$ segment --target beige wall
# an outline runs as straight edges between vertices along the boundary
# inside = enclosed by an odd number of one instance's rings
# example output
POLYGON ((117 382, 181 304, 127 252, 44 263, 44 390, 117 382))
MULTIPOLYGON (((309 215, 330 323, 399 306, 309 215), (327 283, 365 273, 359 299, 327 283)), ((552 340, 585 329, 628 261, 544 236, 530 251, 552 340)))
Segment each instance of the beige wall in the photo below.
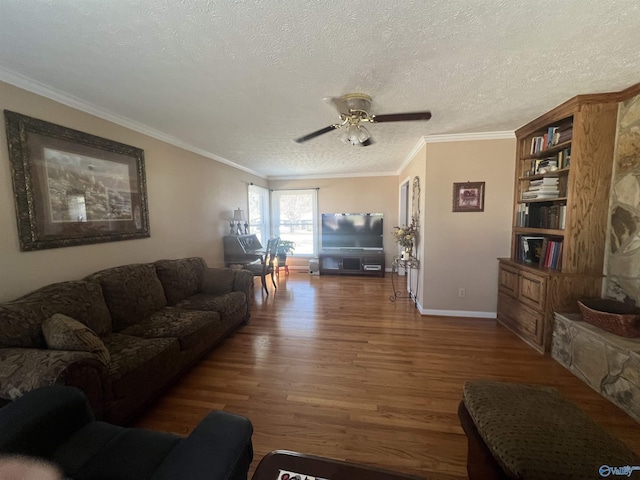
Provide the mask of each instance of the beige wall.
MULTIPOLYGON (((386 255, 387 267, 390 267, 390 262, 395 250, 395 244, 392 237, 393 227, 397 224, 398 214, 398 181, 396 176, 333 178, 301 180, 271 180, 268 186, 273 189, 319 188, 318 195, 318 207, 319 213, 330 213, 345 212, 349 213, 370 212, 380 212, 384 214, 384 234, 383 241, 386 255)), ((290 259, 292 265, 308 266, 308 258, 304 259, 295 256, 290 259)))
POLYGON ((425 201, 422 254, 422 291, 421 306, 425 312, 437 314, 439 310, 469 312, 470 316, 491 316, 496 312, 498 264, 496 258, 509 256, 514 174, 515 139, 500 140, 482 140, 441 143, 426 143, 426 178, 423 189, 425 201), (486 181, 484 212, 452 213, 452 198, 453 182, 486 181), (458 288, 466 288, 465 298, 458 298, 458 288))
MULTIPOLYGON (((122 264, 196 255, 203 256, 211 266, 223 266, 222 238, 228 231, 228 220, 233 209, 247 206, 246 185, 251 182, 273 189, 296 188, 319 188, 319 212, 382 212, 385 216, 384 242, 388 266, 397 249, 391 233, 398 220, 400 182, 418 175, 421 182, 421 232, 416 253, 421 261, 419 301, 425 313, 439 311, 495 312, 497 275, 496 257, 509 255, 515 140, 495 140, 425 144, 398 176, 315 179, 303 180, 266 180, 9 85, 0 82, 0 107, 145 149, 150 217, 151 238, 145 239, 27 252, 19 250, 4 121, 0 133, 0 301, 10 299, 52 282, 78 278, 100 269, 122 264), (486 181, 485 213, 451 213, 452 183, 467 181, 486 181), (466 288, 467 297, 461 299, 456 296, 460 287, 466 288)), ((307 259, 292 257, 293 263, 308 266, 307 259)))
POLYGON ((0 107, 144 149, 145 153, 151 238, 21 253, 19 246, 3 116, 0 134, 0 301, 8 300, 49 283, 78 278, 97 270, 127 263, 152 261, 162 258, 177 258, 196 255, 204 257, 211 266, 223 266, 222 236, 228 232, 228 220, 234 208, 247 208, 246 185, 250 182, 265 185, 266 181, 242 171, 187 151, 12 86, 0 82, 0 107))
POLYGON ((399 175, 399 184, 410 178, 419 177, 421 186, 419 235, 415 255, 421 261, 417 293, 421 311, 426 314, 482 316, 495 316, 497 296, 497 257, 509 255, 514 173, 515 139, 497 140, 455 141, 429 144, 428 142, 420 148, 399 175), (486 182, 485 211, 481 213, 452 213, 453 182, 482 181, 486 182), (458 297, 458 288, 466 288, 465 298, 458 297))

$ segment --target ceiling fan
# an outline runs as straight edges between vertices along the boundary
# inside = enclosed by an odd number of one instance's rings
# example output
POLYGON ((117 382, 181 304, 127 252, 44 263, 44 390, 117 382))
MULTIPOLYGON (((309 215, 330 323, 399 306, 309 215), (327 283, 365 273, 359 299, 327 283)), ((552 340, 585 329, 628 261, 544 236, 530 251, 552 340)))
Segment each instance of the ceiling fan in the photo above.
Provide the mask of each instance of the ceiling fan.
POLYGON ((342 141, 349 144, 363 146, 368 146, 374 143, 369 133, 361 123, 365 122, 376 123, 406 121, 429 120, 432 116, 430 111, 377 115, 370 114, 372 98, 368 95, 361 93, 352 93, 337 97, 329 98, 338 111, 341 122, 326 127, 295 139, 296 143, 302 143, 322 135, 336 129, 343 129, 340 135, 342 141))

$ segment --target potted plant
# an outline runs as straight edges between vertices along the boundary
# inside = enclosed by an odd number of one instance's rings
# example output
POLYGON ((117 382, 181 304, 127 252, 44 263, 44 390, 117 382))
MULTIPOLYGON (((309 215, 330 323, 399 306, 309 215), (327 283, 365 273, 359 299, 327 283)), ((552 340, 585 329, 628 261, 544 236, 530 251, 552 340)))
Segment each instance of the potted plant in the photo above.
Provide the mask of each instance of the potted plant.
POLYGON ((286 259, 288 255, 293 255, 293 251, 295 250, 295 242, 287 240, 283 240, 281 239, 278 244, 277 251, 276 249, 276 254, 278 261, 278 266, 286 266, 286 259))

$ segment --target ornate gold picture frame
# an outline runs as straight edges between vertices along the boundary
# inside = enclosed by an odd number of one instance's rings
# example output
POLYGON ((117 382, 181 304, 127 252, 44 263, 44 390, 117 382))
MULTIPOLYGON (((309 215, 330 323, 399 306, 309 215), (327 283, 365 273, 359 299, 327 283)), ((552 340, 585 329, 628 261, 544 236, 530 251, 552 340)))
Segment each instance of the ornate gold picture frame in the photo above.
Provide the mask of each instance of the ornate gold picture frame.
POLYGON ((141 149, 5 110, 6 125, 15 201, 20 248, 25 251, 150 237, 144 159, 144 153, 141 149))

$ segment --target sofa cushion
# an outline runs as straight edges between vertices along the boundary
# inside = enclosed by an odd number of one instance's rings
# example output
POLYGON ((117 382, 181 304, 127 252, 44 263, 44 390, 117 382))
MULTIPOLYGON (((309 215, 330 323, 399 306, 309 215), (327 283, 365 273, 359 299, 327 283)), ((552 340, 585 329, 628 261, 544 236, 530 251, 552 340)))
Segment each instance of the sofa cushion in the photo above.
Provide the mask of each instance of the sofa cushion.
MULTIPOLYGON (((143 338, 116 333, 104 338, 105 345, 109 351, 111 357, 111 361, 108 367, 110 378, 114 381, 133 371, 142 367, 146 364, 155 359, 160 357, 163 352, 172 350, 178 353, 179 347, 177 339, 173 338, 161 338, 145 339, 143 338)), ((154 375, 153 369, 146 372, 150 375, 154 375)), ((157 372, 155 375, 161 376, 161 372, 157 372)))
POLYGON ((57 350, 78 351, 83 351, 95 354, 105 365, 110 363, 110 357, 109 352, 100 338, 89 328, 83 324, 72 318, 62 314, 55 314, 41 324, 46 343, 49 349, 57 350))
POLYGON ((178 338, 182 350, 190 349, 197 344, 202 336, 208 336, 209 331, 218 329, 220 322, 220 315, 214 311, 206 311, 188 310, 171 307, 165 307, 144 320, 121 331, 122 334, 149 338, 178 338))
POLYGON ((48 285, 15 300, 0 305, 0 347, 16 347, 47 348, 41 328, 41 323, 56 313, 61 313, 77 320, 87 326, 100 336, 108 335, 111 331, 111 316, 103 295, 102 288, 98 283, 90 281, 69 281, 48 285))
POLYGON ((199 257, 193 257, 189 258, 172 260, 161 260, 154 262, 158 277, 162 284, 169 305, 175 305, 182 300, 198 292, 201 286, 203 273, 207 267, 203 259, 199 257))
POLYGON ((228 268, 223 269, 221 268, 207 268, 203 274, 202 285, 200 290, 202 293, 217 294, 224 294, 233 292, 235 274, 233 270, 228 268))
POLYGON ((131 264, 100 271, 86 278, 98 282, 102 285, 105 299, 112 316, 114 331, 118 332, 128 326, 138 322, 166 305, 166 300, 163 289, 153 264, 131 264))
POLYGON ((221 295, 216 295, 201 293, 192 296, 178 303, 175 307, 191 310, 197 310, 216 311, 223 317, 228 316, 240 309, 246 309, 247 300, 244 292, 233 292, 221 295))

